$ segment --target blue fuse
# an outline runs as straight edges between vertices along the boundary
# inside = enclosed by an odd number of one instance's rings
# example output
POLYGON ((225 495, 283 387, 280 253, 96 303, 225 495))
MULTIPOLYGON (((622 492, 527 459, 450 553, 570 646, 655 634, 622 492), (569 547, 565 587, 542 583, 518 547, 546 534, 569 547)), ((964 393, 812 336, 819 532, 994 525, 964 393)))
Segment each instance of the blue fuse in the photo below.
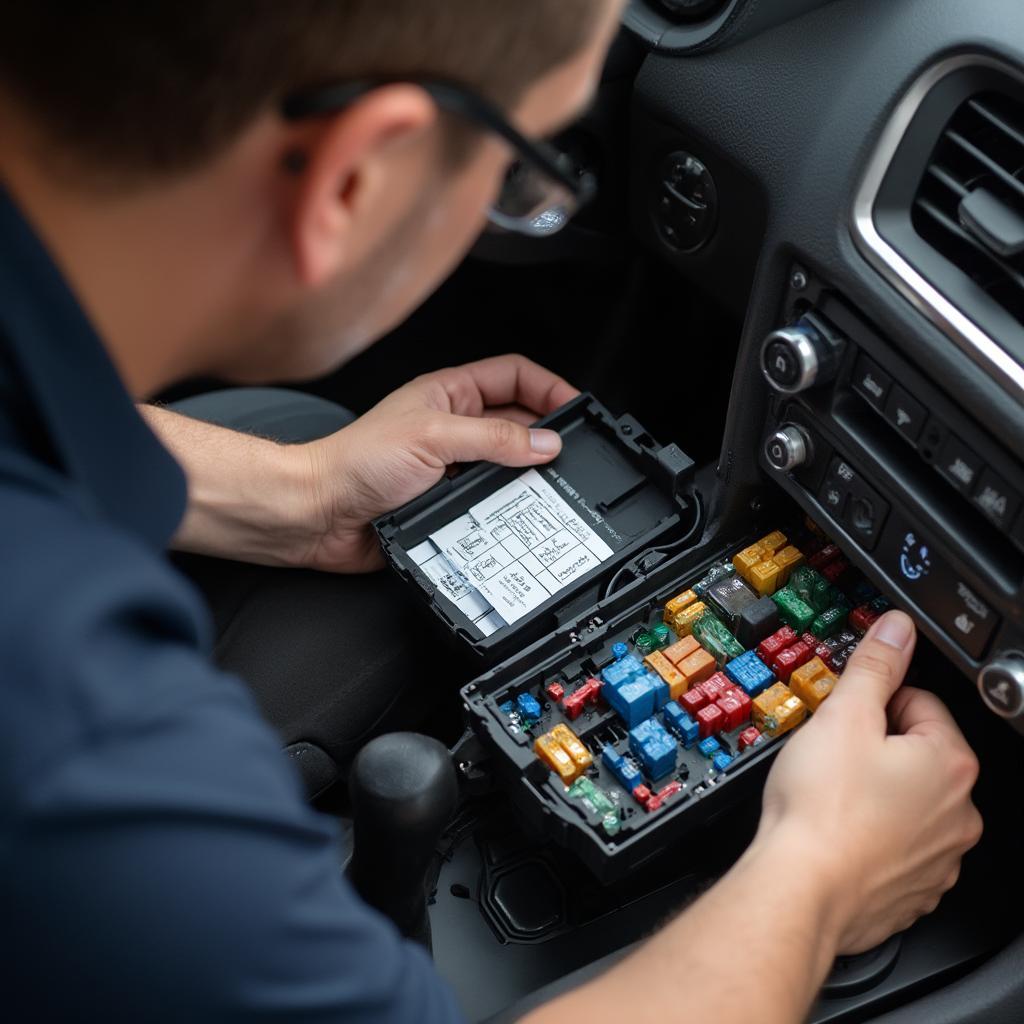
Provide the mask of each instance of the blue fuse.
POLYGON ((681 739, 685 749, 691 749, 699 737, 699 725, 676 701, 670 701, 665 707, 663 714, 664 722, 671 732, 681 739))
POLYGON ((658 721, 651 718, 630 730, 629 737, 630 749, 639 760, 651 779, 658 779, 672 772, 676 765, 677 744, 658 721))
POLYGON ((698 745, 698 749, 702 755, 709 758, 713 757, 721 748, 717 738, 710 736, 700 741, 698 745))
POLYGON ((715 754, 712 760, 713 768, 719 771, 724 771, 732 761, 732 757, 723 751, 715 754))
POLYGON ((619 641, 613 644, 611 648, 611 652, 616 661, 619 661, 627 655, 629 649, 627 643, 619 641))
POLYGON ((727 677, 742 689, 751 698, 758 696, 773 681, 774 677, 772 672, 757 655, 754 651, 746 651, 726 664, 724 670, 727 677))
POLYGON ((643 672, 643 666, 635 655, 627 654, 626 656, 603 669, 601 675, 605 683, 614 686, 624 683, 636 674, 643 672))
POLYGON ((675 701, 669 701, 665 706, 663 712, 663 720, 669 730, 679 735, 683 721, 689 717, 679 704, 675 701))
POLYGON ((602 752, 602 760, 606 767, 611 771, 622 786, 631 793, 635 787, 643 782, 642 774, 632 761, 627 759, 620 754, 610 745, 606 745, 602 752))
POLYGON ((656 711, 662 709, 669 703, 671 696, 669 687, 665 680, 653 673, 647 673, 646 677, 652 688, 654 693, 654 706, 656 711))
POLYGON ((518 695, 516 703, 519 711, 523 718, 528 720, 535 721, 540 719, 542 712, 539 702, 529 693, 523 693, 518 695))
POLYGON ((623 719, 628 727, 632 728, 651 716, 655 710, 655 690, 646 676, 627 682, 617 687, 605 687, 603 693, 607 702, 623 719))
POLYGON ((516 705, 510 700, 508 700, 499 705, 499 711, 507 716, 513 715, 516 711, 516 705))

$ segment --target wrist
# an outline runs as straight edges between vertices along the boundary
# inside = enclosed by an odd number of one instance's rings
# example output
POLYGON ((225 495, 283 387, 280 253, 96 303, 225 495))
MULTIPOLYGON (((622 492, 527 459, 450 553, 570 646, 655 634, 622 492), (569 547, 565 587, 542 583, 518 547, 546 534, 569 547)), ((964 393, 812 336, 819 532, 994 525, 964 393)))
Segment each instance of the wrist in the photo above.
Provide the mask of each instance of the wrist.
POLYGON ((851 879, 844 873, 849 865, 837 856, 830 856, 822 835, 795 822, 780 821, 767 828, 762 824, 754 840, 732 870, 750 871, 763 877, 762 885, 779 891, 787 920, 802 923, 814 938, 812 948, 818 960, 817 968, 823 980, 837 954, 849 915, 848 900, 851 879))

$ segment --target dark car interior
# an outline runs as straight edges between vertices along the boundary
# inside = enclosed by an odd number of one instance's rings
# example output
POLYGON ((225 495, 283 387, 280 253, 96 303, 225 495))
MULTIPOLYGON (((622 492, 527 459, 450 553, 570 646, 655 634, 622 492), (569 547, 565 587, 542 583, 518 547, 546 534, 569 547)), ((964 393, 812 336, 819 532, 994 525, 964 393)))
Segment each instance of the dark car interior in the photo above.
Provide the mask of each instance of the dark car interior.
MULTIPOLYGON (((601 643, 607 628, 645 603, 668 599, 707 565, 771 529, 811 517, 880 594, 914 616, 922 635, 913 680, 944 698, 982 763, 976 799, 986 833, 938 910, 871 952, 839 959, 808 1019, 898 1024, 1024 1021, 1024 932, 1016 874, 1024 849, 1016 784, 1024 766, 1024 461, 1024 6, 1006 0, 631 0, 592 112, 557 141, 600 182, 599 198, 559 235, 542 240, 489 233, 441 290, 400 329, 311 390, 361 412, 417 373, 502 352, 519 351, 562 374, 617 416, 628 414, 658 443, 684 452, 703 500, 700 538, 684 538, 684 517, 657 558, 634 558, 612 588, 604 578, 581 590, 532 633, 489 659, 457 641, 462 697, 430 726, 456 765, 458 793, 441 786, 418 811, 424 831, 381 803, 355 808, 377 832, 353 867, 357 883, 397 919, 427 880, 432 955, 471 1020, 511 1020, 613 962, 727 870, 753 835, 766 763, 737 775, 685 829, 651 829, 626 870, 607 870, 546 819, 523 813, 523 779, 508 771, 506 751, 472 723, 475 696, 565 663, 575 645, 601 643), (379 884, 390 833, 426 848, 400 866, 414 891, 379 884)), ((786 951, 746 949, 742 935, 707 935, 737 962, 786 951)), ((800 885, 800 866, 779 865, 780 885, 800 885)))

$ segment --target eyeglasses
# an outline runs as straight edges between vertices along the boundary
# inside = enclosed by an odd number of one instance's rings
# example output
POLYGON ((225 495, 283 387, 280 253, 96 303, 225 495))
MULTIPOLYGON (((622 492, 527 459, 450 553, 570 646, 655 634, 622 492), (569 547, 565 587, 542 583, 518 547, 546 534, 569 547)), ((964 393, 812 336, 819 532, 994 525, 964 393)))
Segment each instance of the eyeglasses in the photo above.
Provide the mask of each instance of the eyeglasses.
MULTIPOLYGON (((529 140, 514 127, 494 104, 457 83, 410 80, 428 94, 440 109, 470 121, 496 134, 511 146, 517 155, 507 172, 499 194, 489 212, 490 227, 498 231, 512 232, 538 238, 550 236, 561 230, 584 205, 591 201, 596 192, 596 180, 593 175, 577 167, 571 157, 548 143, 529 140)), ((282 113, 288 121, 340 111, 375 89, 401 80, 381 80, 337 84, 293 95, 283 100, 282 113)))

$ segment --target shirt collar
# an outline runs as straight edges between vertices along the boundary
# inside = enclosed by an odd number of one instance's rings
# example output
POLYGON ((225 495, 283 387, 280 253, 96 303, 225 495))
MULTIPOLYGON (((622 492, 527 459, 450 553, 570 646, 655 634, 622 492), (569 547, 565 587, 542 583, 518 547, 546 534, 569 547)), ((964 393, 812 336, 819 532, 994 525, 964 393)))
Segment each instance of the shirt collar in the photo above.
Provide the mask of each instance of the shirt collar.
POLYGON ((166 547, 184 513, 187 495, 184 473, 140 417, 99 338, 42 243, 5 191, 0 187, 0 346, 6 347, 29 400, 46 432, 61 469, 74 483, 98 515, 138 535, 154 546, 166 547))

